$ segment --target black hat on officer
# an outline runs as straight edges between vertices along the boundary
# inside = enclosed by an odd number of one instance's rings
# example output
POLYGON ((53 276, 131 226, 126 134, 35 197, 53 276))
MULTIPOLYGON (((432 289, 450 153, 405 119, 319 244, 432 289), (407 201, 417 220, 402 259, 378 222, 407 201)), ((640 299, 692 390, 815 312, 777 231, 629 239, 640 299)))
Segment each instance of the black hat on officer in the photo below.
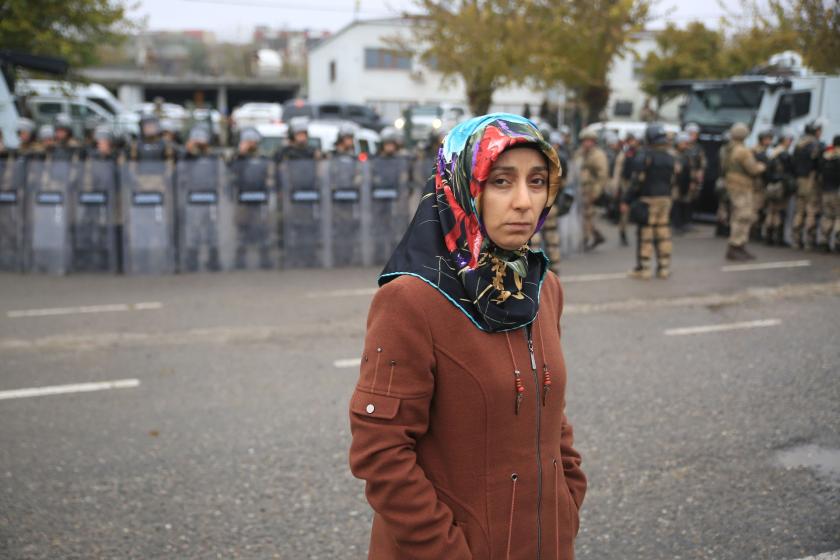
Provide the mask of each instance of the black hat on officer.
POLYGON ((645 140, 648 145, 666 144, 668 141, 667 133, 663 125, 659 123, 652 123, 645 128, 645 140))

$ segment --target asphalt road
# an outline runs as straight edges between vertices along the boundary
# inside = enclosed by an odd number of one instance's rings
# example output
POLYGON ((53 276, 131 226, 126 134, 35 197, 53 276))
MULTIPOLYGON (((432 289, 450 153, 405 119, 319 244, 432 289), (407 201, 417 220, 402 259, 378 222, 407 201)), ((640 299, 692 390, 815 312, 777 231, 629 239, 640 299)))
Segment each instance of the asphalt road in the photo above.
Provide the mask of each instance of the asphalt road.
MULTIPOLYGON (((143 278, 76 276, 61 278, 0 275, 0 392, 99 381, 137 380, 138 386, 24 398, 0 398, 0 559, 96 558, 206 558, 365 559, 370 518, 361 483, 348 473, 346 454, 349 439, 346 407, 358 368, 337 361, 358 359, 377 269, 352 269, 143 278)), ((840 549, 840 257, 758 247, 759 264, 778 263, 759 270, 724 269, 724 244, 704 229, 676 241, 673 278, 638 282, 618 277, 632 265, 632 249, 618 249, 612 241, 594 254, 575 256, 561 265, 565 291, 564 344, 569 375, 568 411, 590 481, 577 546, 578 559, 796 559, 840 549)))

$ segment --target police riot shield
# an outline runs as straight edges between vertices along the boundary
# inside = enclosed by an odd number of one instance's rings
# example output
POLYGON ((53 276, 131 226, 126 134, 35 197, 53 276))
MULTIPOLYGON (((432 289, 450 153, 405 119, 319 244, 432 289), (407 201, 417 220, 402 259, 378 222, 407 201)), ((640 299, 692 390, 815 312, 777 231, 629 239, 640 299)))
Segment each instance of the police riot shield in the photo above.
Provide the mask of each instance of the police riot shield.
POLYGON ((392 157, 375 157, 370 160, 370 228, 370 240, 366 242, 372 247, 372 263, 385 264, 404 234, 409 221, 409 209, 408 160, 401 156, 392 157))
POLYGON ((78 158, 56 160, 49 155, 43 158, 28 157, 26 169, 26 187, 27 209, 25 221, 28 252, 27 270, 51 274, 64 274, 68 272, 71 258, 70 227, 72 220, 74 196, 81 168, 78 158))
POLYGON ((123 236, 123 267, 126 274, 163 274, 175 272, 173 165, 171 161, 161 159, 154 160, 128 161, 122 165, 120 178, 122 198, 123 236))
POLYGON ((277 190, 275 184, 275 170, 272 160, 266 157, 256 156, 234 159, 228 169, 228 186, 226 190, 231 196, 234 207, 233 242, 233 268, 238 269, 272 269, 278 267, 278 227, 277 190))
POLYGON ((14 157, 10 154, 6 157, 0 158, 0 270, 10 272, 22 272, 24 263, 24 195, 26 160, 22 157, 14 157))
POLYGON ((78 191, 75 195, 75 210, 72 228, 72 270, 82 272, 110 272, 115 273, 119 271, 118 257, 119 253, 116 226, 117 210, 119 202, 118 179, 118 167, 115 159, 91 157, 84 164, 78 191))
POLYGON ((435 170, 435 159, 427 153, 423 153, 413 160, 411 167, 411 185, 408 206, 410 215, 413 216, 419 204, 423 192, 425 192, 428 181, 434 181, 435 170))
POLYGON ((331 217, 329 224, 328 246, 325 252, 325 267, 359 266, 370 263, 371 247, 363 242, 369 239, 369 211, 363 214, 362 207, 369 208, 369 182, 366 177, 368 169, 366 164, 351 156, 338 155, 327 161, 327 179, 329 187, 329 200, 326 213, 331 217))
POLYGON ((329 223, 326 219, 325 210, 326 189, 323 163, 314 160, 300 159, 281 162, 279 169, 279 180, 282 197, 282 232, 283 264, 284 268, 309 268, 326 266, 326 234, 329 223))
POLYGON ((177 214, 177 242, 178 270, 182 272, 217 271, 230 267, 229 257, 232 234, 230 230, 232 223, 228 193, 223 192, 222 186, 224 177, 223 161, 216 155, 208 155, 178 161, 176 172, 177 214))

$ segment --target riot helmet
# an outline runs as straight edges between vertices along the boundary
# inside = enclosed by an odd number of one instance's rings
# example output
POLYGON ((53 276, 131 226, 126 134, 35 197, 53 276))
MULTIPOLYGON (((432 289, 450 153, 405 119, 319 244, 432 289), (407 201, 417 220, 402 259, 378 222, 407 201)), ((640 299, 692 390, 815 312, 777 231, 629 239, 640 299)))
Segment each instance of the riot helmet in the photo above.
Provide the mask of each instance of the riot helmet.
POLYGON ((748 126, 744 123, 739 122, 732 125, 729 132, 729 137, 734 141, 739 142, 745 140, 749 134, 750 130, 748 126))
POLYGON ((143 138, 152 139, 158 136, 161 132, 160 121, 154 114, 145 114, 140 117, 140 123, 141 135, 143 138))
POLYGON ((649 145, 653 145, 666 144, 668 141, 668 136, 663 125, 659 123, 650 123, 645 130, 645 142, 649 145))

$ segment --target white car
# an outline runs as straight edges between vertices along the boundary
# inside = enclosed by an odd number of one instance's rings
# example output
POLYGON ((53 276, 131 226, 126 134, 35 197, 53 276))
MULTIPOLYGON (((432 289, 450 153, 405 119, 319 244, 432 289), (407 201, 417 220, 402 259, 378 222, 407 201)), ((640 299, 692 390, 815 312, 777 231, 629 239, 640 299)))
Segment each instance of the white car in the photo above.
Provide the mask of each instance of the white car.
POLYGON ((270 157, 274 156, 277 151, 287 143, 288 137, 288 125, 284 123, 279 124, 258 124, 253 127, 257 130, 261 137, 258 149, 260 154, 270 157))
MULTIPOLYGON (((642 121, 606 121, 592 123, 581 130, 581 134, 592 131, 598 135, 599 141, 603 142, 605 133, 609 131, 617 135, 619 140, 623 141, 627 138, 628 134, 632 134, 637 139, 644 141, 644 134, 647 127, 650 123, 642 121)), ((676 134, 680 132, 680 127, 674 124, 666 123, 657 123, 662 125, 667 133, 671 133, 676 134)))
POLYGON ((281 103, 246 103, 233 111, 231 115, 232 123, 232 129, 235 133, 245 128, 265 124, 280 124, 282 120, 283 111, 281 103))
POLYGON ((326 154, 333 150, 338 136, 339 129, 343 126, 351 126, 354 130, 354 139, 356 154, 367 153, 372 155, 377 153, 380 140, 379 134, 372 130, 363 128, 351 121, 337 120, 313 120, 308 123, 307 129, 310 139, 316 139, 322 153, 326 154))

